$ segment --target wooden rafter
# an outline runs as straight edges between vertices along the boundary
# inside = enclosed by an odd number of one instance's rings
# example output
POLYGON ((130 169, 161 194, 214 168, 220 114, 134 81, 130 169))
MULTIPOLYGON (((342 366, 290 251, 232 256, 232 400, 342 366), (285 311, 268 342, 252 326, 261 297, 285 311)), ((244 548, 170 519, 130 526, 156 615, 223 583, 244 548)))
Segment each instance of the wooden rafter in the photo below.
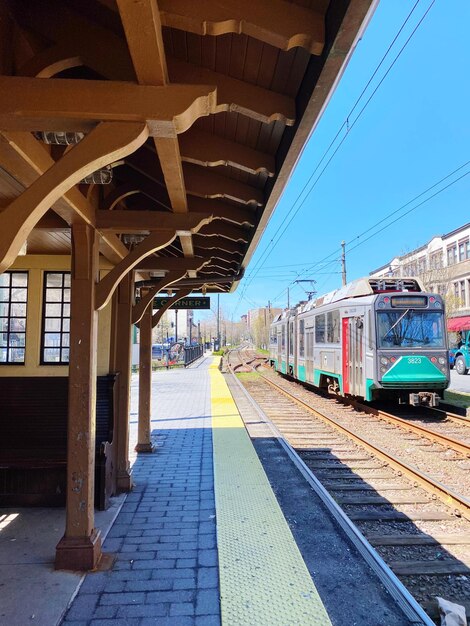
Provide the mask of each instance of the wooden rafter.
POLYGON ((324 18, 322 13, 280 0, 239 0, 229 3, 216 0, 159 0, 162 23, 167 26, 201 35, 219 36, 228 33, 242 33, 284 50, 300 46, 305 48, 312 54, 320 55, 323 49, 325 36, 324 18))
POLYGON ((200 229, 199 234, 210 237, 214 236, 216 237, 220 236, 234 241, 240 241, 246 243, 251 239, 251 235, 250 231, 240 226, 232 224, 220 224, 217 222, 205 226, 200 229))
POLYGON ((221 250, 233 254, 237 254, 241 257, 243 257, 245 247, 240 244, 221 237, 204 237, 199 235, 194 237, 195 254, 199 254, 199 249, 204 252, 200 253, 204 255, 206 250, 221 250))
POLYGON ((159 270, 172 271, 182 270, 187 271, 197 271, 209 263, 211 259, 209 258, 198 258, 186 259, 179 257, 159 257, 155 255, 151 255, 140 261, 135 267, 136 270, 143 271, 155 271, 159 270))
POLYGON ((202 166, 212 167, 226 165, 253 174, 264 173, 271 177, 275 172, 275 161, 273 156, 259 151, 242 144, 208 133, 193 128, 179 136, 182 161, 202 166))
POLYGON ((240 182, 222 175, 214 171, 190 164, 185 164, 184 168, 184 172, 188 194, 204 198, 227 198, 240 203, 261 206, 264 204, 264 197, 263 192, 255 187, 240 182))
MULTIPOLYGON (((140 84, 149 85, 167 85, 169 80, 161 29, 160 15, 156 0, 141 0, 137 3, 132 3, 127 0, 117 0, 119 10, 135 71, 140 84)), ((187 203, 178 140, 175 132, 173 135, 155 138, 155 145, 158 153, 173 211, 178 212, 187 212, 187 203)))
POLYGON ((294 124, 296 115, 295 102, 292 98, 284 95, 225 75, 208 69, 168 57, 168 68, 171 81, 181 83, 217 86, 217 106, 215 112, 234 111, 263 123, 270 123, 277 120, 281 121, 290 126, 294 124))
POLYGON ((230 222, 238 224, 246 224, 250 226, 256 226, 257 220, 256 211, 246 206, 230 204, 216 199, 207 199, 193 196, 188 198, 188 208, 190 212, 208 212, 212 214, 214 218, 218 217, 230 222))

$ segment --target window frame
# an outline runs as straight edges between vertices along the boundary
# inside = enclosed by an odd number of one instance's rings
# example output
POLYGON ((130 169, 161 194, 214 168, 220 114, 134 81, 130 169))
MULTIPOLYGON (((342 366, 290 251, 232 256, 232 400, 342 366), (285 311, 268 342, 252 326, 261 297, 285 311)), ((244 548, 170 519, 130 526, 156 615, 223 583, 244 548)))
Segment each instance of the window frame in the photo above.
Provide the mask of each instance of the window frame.
POLYGON ((26 341, 28 305, 29 273, 27 270, 12 270, 3 273, 4 276, 9 275, 9 285, 0 287, 9 291, 8 300, 2 300, 1 303, 8 305, 8 314, 0 316, 0 319, 7 319, 7 328, 5 331, 0 329, 0 335, 6 335, 6 346, 1 346, 1 350, 6 349, 6 361, 0 361, 0 365, 11 366, 25 366, 26 362, 26 341), (12 290, 16 287, 12 285, 13 275, 20 274, 26 276, 26 286, 17 286, 17 289, 26 289, 26 296, 25 300, 18 301, 12 300, 12 290), (24 335, 24 346, 10 346, 10 335, 24 335), (9 360, 10 351, 16 349, 23 349, 23 361, 18 361, 9 360), (24 316, 11 315, 12 304, 25 304, 24 316), (11 330, 11 320, 15 319, 24 320, 24 329, 17 331, 11 330))
POLYGON ((70 358, 70 316, 71 294, 71 272, 62 270, 49 270, 43 272, 43 294, 42 305, 41 328, 40 366, 69 366, 70 358), (47 282, 48 275, 62 275, 62 283, 60 287, 48 287, 47 282), (46 334, 60 334, 60 341, 59 345, 50 346, 46 345, 46 334), (48 349, 59 349, 59 360, 55 361, 46 360, 44 352, 48 349), (53 304, 61 306, 61 316, 46 315, 46 307, 53 304), (47 300, 47 293, 48 289, 61 289, 61 300, 47 300), (60 330, 55 331, 46 329, 46 319, 60 320, 60 330), (69 305, 69 315, 64 315, 64 309, 65 305, 69 305), (63 352, 68 349, 68 360, 63 360, 63 352), (64 336, 68 336, 69 340, 68 345, 63 343, 64 336), (69 291, 69 301, 64 298, 66 289, 69 291), (68 319, 68 330, 64 330, 64 321, 68 319), (69 283, 67 286, 65 276, 69 277, 69 283))

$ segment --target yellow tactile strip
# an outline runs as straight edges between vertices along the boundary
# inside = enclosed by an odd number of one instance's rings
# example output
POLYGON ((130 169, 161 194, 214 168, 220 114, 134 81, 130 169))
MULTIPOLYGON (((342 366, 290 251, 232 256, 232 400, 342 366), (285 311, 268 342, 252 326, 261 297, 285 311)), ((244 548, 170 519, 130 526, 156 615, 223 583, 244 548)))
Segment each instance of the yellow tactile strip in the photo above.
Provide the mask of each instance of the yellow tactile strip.
POLYGON ((259 624, 263 626, 332 626, 328 616, 249 438, 228 387, 218 368, 218 358, 210 367, 215 487, 222 621, 223 626, 249 626, 259 624))

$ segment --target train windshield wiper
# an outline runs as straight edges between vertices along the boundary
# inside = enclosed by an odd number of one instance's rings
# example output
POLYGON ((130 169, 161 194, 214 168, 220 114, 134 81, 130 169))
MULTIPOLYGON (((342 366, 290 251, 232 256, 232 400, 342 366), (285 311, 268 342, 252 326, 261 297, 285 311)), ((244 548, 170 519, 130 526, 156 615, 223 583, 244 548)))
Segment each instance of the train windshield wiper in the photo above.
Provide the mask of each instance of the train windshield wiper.
POLYGON ((384 341, 387 336, 400 322, 410 311, 408 308, 388 330, 386 334, 384 335, 383 339, 384 341))

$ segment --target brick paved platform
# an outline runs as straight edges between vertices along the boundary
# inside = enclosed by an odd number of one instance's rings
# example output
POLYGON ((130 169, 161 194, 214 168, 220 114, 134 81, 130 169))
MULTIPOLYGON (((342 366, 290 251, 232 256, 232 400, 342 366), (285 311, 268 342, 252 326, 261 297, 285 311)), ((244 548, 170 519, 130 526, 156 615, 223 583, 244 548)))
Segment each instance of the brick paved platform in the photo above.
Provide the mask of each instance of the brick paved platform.
MULTIPOLYGON (((152 408, 153 440, 157 447, 155 454, 140 454, 133 465, 134 489, 128 496, 104 544, 103 550, 117 556, 111 571, 88 574, 63 622, 67 626, 139 625, 180 626, 219 626, 220 614, 216 538, 210 405, 210 383, 207 371, 207 358, 188 370, 170 370, 154 377, 152 408)), ((131 416, 131 448, 135 439, 137 415, 133 412, 131 416)), ((133 401, 136 397, 137 379, 133 384, 133 401)))

